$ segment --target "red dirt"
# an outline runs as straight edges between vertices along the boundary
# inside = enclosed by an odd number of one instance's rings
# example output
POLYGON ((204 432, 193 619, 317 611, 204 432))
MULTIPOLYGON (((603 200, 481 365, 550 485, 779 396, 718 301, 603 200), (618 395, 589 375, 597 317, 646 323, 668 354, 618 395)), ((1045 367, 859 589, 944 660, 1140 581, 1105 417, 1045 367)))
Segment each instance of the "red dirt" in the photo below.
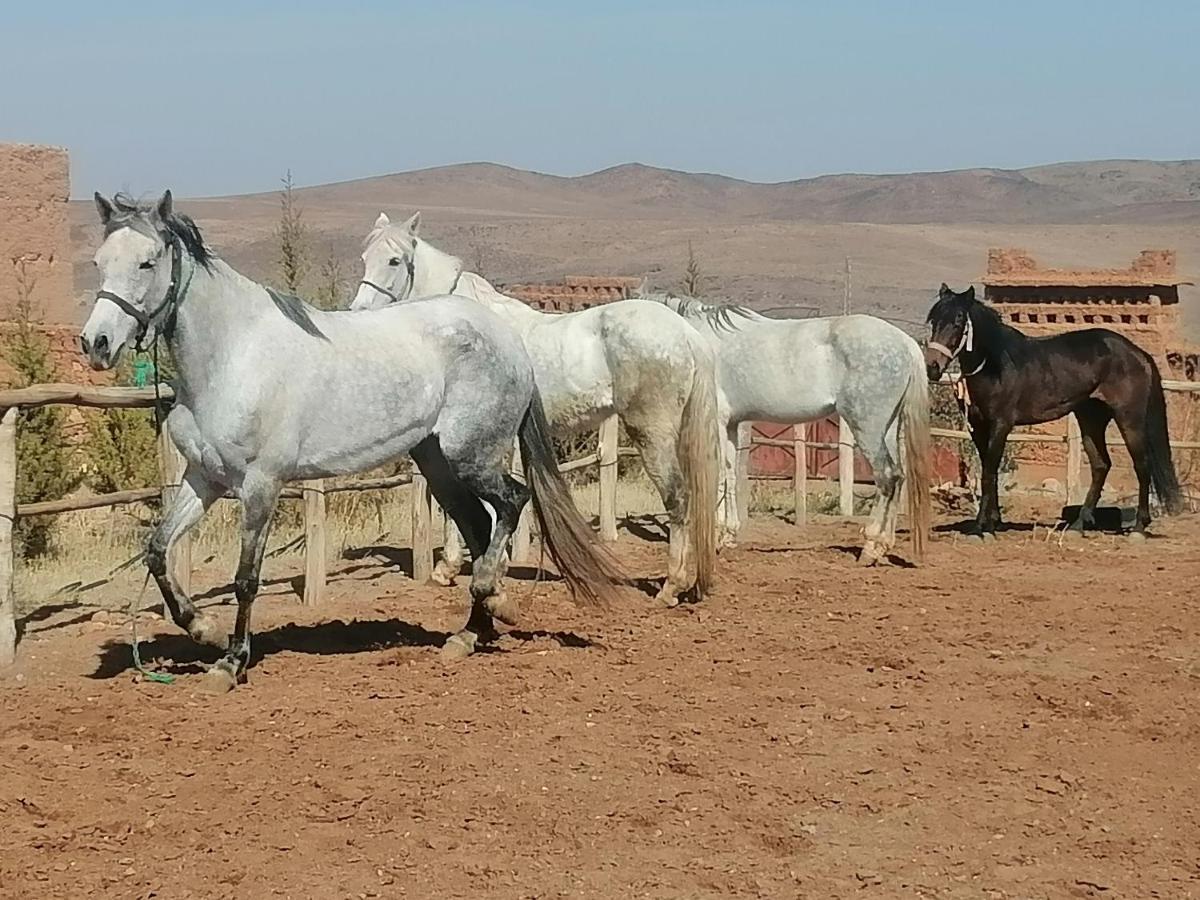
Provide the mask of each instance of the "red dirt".
MULTIPOLYGON (((0 682, 0 893, 5 897, 717 897, 1199 897, 1200 563, 1195 552, 1200 519, 1164 522, 1162 538, 1142 544, 1106 537, 1057 544, 1044 531, 1007 533, 993 546, 939 536, 927 567, 859 570, 844 550, 857 540, 853 525, 823 524, 801 533, 781 522, 754 521, 744 545, 722 557, 720 589, 703 604, 666 612, 638 598, 602 618, 577 611, 557 584, 516 583, 535 633, 503 638, 496 650, 444 669, 432 645, 462 620, 465 590, 421 587, 382 567, 343 572, 330 604, 317 612, 274 598, 260 603, 258 648, 265 653, 245 684, 223 698, 200 694, 196 675, 166 687, 132 680, 125 629, 75 623, 30 634, 16 673, 0 682)), ((639 575, 654 571, 665 550, 624 537, 620 551, 639 575)), ((145 654, 192 660, 189 642, 166 627, 145 654)))

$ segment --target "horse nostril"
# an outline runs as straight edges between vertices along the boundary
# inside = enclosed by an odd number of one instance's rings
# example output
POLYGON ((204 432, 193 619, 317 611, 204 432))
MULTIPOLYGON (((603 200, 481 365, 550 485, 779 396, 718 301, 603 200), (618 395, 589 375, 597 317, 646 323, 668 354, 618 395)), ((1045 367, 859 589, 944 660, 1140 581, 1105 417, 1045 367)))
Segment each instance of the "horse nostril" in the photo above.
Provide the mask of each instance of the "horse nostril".
POLYGON ((109 341, 106 335, 99 335, 93 344, 95 355, 102 357, 106 356, 108 351, 109 341))

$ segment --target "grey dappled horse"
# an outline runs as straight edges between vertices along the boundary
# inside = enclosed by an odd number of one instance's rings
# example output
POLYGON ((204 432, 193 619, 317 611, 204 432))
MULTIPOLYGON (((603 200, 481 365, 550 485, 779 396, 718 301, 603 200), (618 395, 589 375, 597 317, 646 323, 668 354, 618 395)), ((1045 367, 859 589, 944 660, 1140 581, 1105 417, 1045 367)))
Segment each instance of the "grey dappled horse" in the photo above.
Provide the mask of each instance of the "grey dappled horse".
POLYGON ((224 657, 210 670, 214 687, 231 688, 250 662, 250 616, 271 518, 284 482, 362 472, 410 453, 440 504, 461 528, 476 560, 470 587, 472 609, 465 628, 446 642, 445 654, 462 657, 493 634, 493 616, 505 622, 515 612, 498 591, 503 549, 531 493, 551 555, 573 592, 586 603, 607 599, 615 569, 592 545, 592 533, 577 511, 557 469, 529 358, 517 336, 497 317, 467 299, 449 298, 366 313, 324 312, 251 281, 214 256, 191 219, 174 212, 169 190, 157 204, 143 205, 119 194, 112 200, 94 195, 105 235, 95 259, 103 281, 80 341, 95 369, 113 368, 124 348, 165 338, 177 366, 176 399, 165 425, 188 464, 178 494, 149 540, 146 559, 174 621, 200 642, 227 646, 216 622, 198 611, 169 574, 166 559, 171 546, 228 490, 241 502, 243 513, 241 552, 235 580, 237 625, 224 657), (530 488, 510 477, 504 462, 517 435, 530 488), (497 512, 494 532, 482 499, 497 512))
POLYGON ((923 353, 915 341, 899 329, 877 317, 862 315, 806 319, 772 319, 740 306, 658 294, 650 296, 674 310, 709 338, 717 353, 718 415, 726 437, 723 521, 728 541, 740 528, 735 494, 737 425, 756 419, 785 424, 807 422, 836 413, 846 420, 860 448, 872 466, 877 492, 859 561, 866 565, 877 563, 893 549, 901 486, 908 480, 909 522, 915 557, 922 558, 931 517, 929 400, 923 353))
MULTIPOLYGON (((363 279, 351 308, 369 309, 422 297, 453 294, 468 297, 500 316, 516 330, 533 360, 536 381, 554 432, 564 434, 596 427, 607 416, 617 413, 663 501, 669 524, 669 556, 667 576, 657 597, 669 607, 693 590, 702 597, 711 579, 716 557, 716 493, 720 466, 713 353, 698 331, 659 305, 640 300, 623 300, 569 313, 547 314, 500 292, 479 275, 463 271, 461 262, 418 236, 419 214, 396 226, 382 213, 365 241, 363 279)), ((451 529, 447 528, 445 554, 434 576, 450 584, 463 559, 451 529)))

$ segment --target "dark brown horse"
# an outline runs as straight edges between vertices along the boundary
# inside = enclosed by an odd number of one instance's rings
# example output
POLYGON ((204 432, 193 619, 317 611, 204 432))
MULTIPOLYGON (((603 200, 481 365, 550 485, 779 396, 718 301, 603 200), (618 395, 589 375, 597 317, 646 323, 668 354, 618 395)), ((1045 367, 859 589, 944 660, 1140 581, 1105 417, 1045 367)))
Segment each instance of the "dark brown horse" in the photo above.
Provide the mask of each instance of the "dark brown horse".
POLYGON ((1139 484, 1136 530, 1143 533, 1150 522, 1149 497, 1151 488, 1170 515, 1183 510, 1183 496, 1174 471, 1168 439, 1167 412, 1160 374, 1152 357, 1123 336, 1107 329, 1093 328, 1033 339, 1004 323, 997 312, 975 299, 974 287, 957 294, 944 284, 927 318, 932 334, 925 351, 928 378, 936 381, 954 359, 958 359, 968 388, 968 423, 981 460, 982 488, 977 524, 981 534, 993 533, 1001 522, 997 490, 998 471, 1007 438, 1014 426, 1044 423, 1074 412, 1092 471, 1092 482, 1076 524, 1080 529, 1094 526, 1094 511, 1111 464, 1104 433, 1114 419, 1131 455, 1139 484))

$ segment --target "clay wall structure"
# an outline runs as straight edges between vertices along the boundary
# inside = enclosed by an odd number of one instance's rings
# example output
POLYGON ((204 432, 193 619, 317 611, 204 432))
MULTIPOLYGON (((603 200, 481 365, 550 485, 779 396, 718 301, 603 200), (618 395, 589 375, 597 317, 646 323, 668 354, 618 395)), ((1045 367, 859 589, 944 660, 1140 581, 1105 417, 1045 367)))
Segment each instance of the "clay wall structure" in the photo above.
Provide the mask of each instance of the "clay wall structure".
POLYGON ((24 282, 30 292, 35 320, 44 320, 49 309, 68 309, 74 294, 68 215, 69 185, 69 156, 65 149, 37 145, 0 143, 0 319, 12 319, 12 307, 24 282))
POLYGON ((496 287, 506 294, 521 300, 537 309, 548 312, 571 312, 589 308, 611 302, 633 298, 643 279, 632 277, 591 276, 567 276, 559 283, 517 284, 496 287))
POLYGON ((1178 355, 1179 285, 1192 282, 1177 275, 1175 250, 1145 250, 1125 269, 1055 269, 1042 267, 1024 249, 990 249, 986 273, 983 278, 984 296, 1008 323, 1034 336, 1100 326, 1126 335, 1168 368, 1174 355, 1178 355))

